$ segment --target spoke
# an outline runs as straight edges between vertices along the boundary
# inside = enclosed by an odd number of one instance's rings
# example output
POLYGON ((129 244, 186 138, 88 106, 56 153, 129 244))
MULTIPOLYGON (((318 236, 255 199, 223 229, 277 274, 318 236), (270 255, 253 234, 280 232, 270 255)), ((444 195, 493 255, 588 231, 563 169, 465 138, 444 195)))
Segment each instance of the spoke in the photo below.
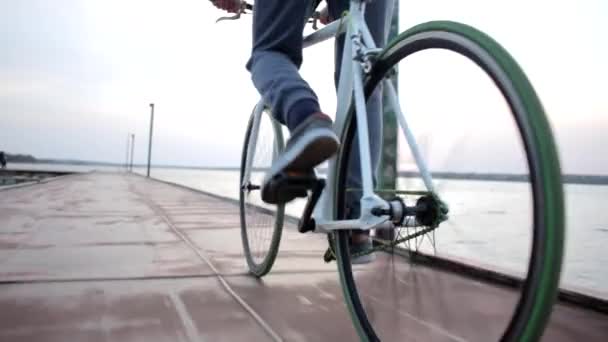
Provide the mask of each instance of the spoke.
MULTIPOLYGON (((438 227, 427 227, 413 234, 408 234, 407 236, 391 241, 379 238, 374 237, 373 241, 379 244, 368 250, 352 254, 351 253, 351 258, 356 257, 367 255, 379 251, 388 251, 397 247, 399 244, 408 242, 413 239, 416 239, 421 236, 433 231, 438 227)), ((334 251, 329 247, 325 254, 324 259, 328 260, 327 259, 328 253, 335 260, 335 255, 334 251)))
POLYGON ((274 132, 269 125, 269 117, 263 113, 260 119, 260 124, 258 132, 257 142, 253 150, 253 159, 251 165, 252 170, 247 183, 241 187, 245 195, 246 209, 247 232, 251 256, 256 264, 263 262, 269 250, 274 228, 274 224, 275 216, 260 200, 261 179, 259 173, 262 172, 271 165, 274 155, 277 153, 274 132))
POLYGON ((374 240, 380 243, 384 246, 388 246, 393 247, 397 245, 417 237, 428 233, 435 230, 437 228, 435 227, 427 227, 413 234, 408 234, 407 236, 391 241, 383 240, 385 239, 375 238, 374 240))

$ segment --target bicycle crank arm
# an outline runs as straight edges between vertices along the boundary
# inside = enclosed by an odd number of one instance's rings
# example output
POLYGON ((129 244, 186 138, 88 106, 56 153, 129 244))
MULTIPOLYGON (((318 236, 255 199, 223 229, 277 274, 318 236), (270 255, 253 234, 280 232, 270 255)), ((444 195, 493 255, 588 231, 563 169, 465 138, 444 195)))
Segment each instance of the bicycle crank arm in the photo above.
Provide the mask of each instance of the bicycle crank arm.
POLYGON ((298 226, 298 230, 300 233, 304 233, 315 230, 315 221, 312 215, 314 209, 320 197, 325 186, 325 179, 317 179, 312 189, 312 193, 308 196, 308 200, 304 209, 303 215, 299 221, 298 226))

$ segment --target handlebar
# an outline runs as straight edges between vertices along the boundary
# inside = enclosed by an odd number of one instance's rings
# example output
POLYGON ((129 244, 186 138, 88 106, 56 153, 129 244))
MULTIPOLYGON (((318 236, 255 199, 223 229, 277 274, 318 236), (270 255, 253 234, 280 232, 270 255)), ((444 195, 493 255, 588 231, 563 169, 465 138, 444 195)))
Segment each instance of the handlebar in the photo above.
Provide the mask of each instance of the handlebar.
MULTIPOLYGON (((228 16, 222 17, 216 20, 216 23, 224 20, 236 20, 241 18, 241 14, 246 14, 251 13, 245 11, 253 11, 253 4, 249 3, 245 0, 241 0, 240 10, 232 16, 228 16)), ((320 11, 314 11, 311 17, 307 22, 313 24, 313 29, 318 30, 317 23, 320 18, 320 11)), ((316 0, 314 4, 315 10, 323 0, 316 0)))

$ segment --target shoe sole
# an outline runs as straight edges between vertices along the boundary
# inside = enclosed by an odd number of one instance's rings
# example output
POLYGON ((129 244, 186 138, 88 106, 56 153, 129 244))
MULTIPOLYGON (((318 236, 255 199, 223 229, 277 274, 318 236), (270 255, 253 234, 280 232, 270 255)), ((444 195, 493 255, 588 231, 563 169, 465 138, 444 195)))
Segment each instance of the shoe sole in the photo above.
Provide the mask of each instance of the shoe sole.
POLYGON ((262 190, 262 200, 267 203, 272 204, 280 204, 288 202, 298 197, 306 197, 309 186, 286 186, 278 183, 274 184, 273 182, 281 172, 291 173, 299 177, 308 175, 317 166, 337 152, 339 145, 338 141, 333 137, 324 134, 323 130, 319 130, 315 135, 315 131, 304 137, 294 146, 272 167, 263 183, 262 190))

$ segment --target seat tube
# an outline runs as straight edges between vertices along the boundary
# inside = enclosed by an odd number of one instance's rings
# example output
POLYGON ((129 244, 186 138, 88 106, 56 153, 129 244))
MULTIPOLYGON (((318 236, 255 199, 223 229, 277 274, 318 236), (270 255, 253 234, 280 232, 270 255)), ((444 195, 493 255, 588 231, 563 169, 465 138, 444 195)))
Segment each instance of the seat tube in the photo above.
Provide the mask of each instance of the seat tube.
MULTIPOLYGON (((358 60, 352 59, 353 81, 354 98, 355 104, 357 124, 357 131, 359 146, 363 192, 363 197, 373 196, 373 179, 371 161, 370 142, 367 115, 367 111, 363 87, 363 68, 358 60)), ((361 47, 361 31, 360 26, 364 21, 364 2, 359 4, 352 0, 351 5, 351 36, 347 37, 352 43, 352 56, 359 56, 361 47)))

